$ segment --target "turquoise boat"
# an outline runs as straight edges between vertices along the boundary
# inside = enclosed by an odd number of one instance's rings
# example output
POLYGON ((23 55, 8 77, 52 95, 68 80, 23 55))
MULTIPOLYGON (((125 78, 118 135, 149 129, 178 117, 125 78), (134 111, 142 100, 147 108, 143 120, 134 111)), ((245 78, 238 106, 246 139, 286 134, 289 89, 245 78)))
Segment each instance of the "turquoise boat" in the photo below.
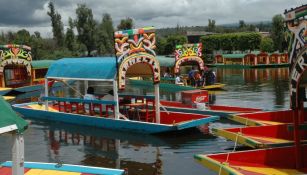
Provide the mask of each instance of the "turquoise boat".
MULTIPOLYGON (((120 118, 119 111, 120 113, 119 97, 117 93, 116 68, 116 59, 113 57, 104 57, 94 58, 90 58, 65 58, 54 62, 50 67, 46 75, 46 89, 48 89, 47 85, 48 79, 75 80, 82 80, 86 82, 91 81, 101 81, 108 82, 113 84, 114 97, 114 101, 94 100, 85 100, 81 98, 57 97, 49 97, 48 90, 46 92, 43 104, 37 103, 26 103, 13 105, 14 109, 26 117, 31 118, 41 119, 81 125, 90 126, 115 130, 134 132, 149 134, 183 131, 212 122, 219 119, 220 117, 201 114, 195 114, 187 112, 160 111, 160 106, 157 114, 157 106, 159 106, 155 96, 138 96, 128 95, 132 98, 137 99, 143 98, 141 100, 148 103, 141 104, 144 108, 139 111, 140 115, 138 119, 132 119, 131 114, 127 113, 125 118, 120 118), (91 105, 97 108, 92 110, 88 113, 85 112, 84 107, 86 105, 91 105), (104 106, 109 109, 109 112, 105 113, 98 109, 104 106), (148 105, 149 101, 152 104, 148 105)), ((133 108, 134 112, 140 109, 133 108)))

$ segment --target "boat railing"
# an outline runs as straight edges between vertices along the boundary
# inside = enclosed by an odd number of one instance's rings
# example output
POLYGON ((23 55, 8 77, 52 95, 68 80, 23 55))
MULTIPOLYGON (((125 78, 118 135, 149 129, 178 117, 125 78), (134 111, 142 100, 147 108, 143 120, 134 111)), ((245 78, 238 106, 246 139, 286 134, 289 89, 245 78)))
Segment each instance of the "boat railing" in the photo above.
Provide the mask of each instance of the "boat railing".
POLYGON ((45 100, 51 101, 55 101, 54 106, 58 106, 59 113, 60 112, 67 112, 71 113, 84 114, 88 113, 91 115, 95 115, 98 110, 98 114, 102 117, 107 117, 111 115, 109 111, 113 111, 114 114, 114 106, 118 105, 115 101, 101 100, 92 100, 77 98, 56 97, 42 97, 42 100, 47 101, 45 100))

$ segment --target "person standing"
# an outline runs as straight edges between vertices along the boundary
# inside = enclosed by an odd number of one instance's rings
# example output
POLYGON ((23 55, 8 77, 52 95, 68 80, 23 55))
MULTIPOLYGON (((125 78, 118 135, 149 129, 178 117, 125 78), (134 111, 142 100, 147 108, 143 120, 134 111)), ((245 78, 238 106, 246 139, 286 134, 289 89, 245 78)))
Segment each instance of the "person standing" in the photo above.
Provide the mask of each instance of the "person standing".
POLYGON ((194 77, 195 69, 193 66, 192 69, 189 71, 188 76, 190 83, 191 86, 195 86, 195 78, 194 77))

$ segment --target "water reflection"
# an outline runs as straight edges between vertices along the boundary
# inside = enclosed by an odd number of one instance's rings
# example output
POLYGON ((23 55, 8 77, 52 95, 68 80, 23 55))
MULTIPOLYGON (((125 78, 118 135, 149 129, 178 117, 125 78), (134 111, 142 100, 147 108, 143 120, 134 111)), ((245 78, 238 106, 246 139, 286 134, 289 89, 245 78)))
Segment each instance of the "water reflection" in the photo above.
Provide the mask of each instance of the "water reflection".
MULTIPOLYGON (((57 162, 108 167, 114 168, 118 167, 123 168, 128 168, 130 175, 138 174, 140 175, 163 174, 167 175, 180 174, 203 174, 212 175, 216 173, 204 168, 193 161, 193 154, 207 154, 221 152, 225 152, 235 144, 222 138, 216 137, 198 132, 193 132, 183 135, 165 135, 159 136, 145 135, 123 132, 118 132, 94 128, 77 126, 66 124, 33 120, 29 128, 25 133, 25 155, 26 161, 57 162)), ((281 109, 289 107, 288 68, 280 68, 276 69, 216 69, 218 77, 218 81, 226 84, 225 91, 211 92, 211 102, 220 105, 230 105, 250 107, 255 107, 267 109, 281 109)), ((10 147, 11 138, 6 136, 0 136, 0 161, 11 160, 10 147)), ((68 88, 59 88, 56 92, 56 96, 79 96, 75 91, 85 92, 81 81, 71 85, 75 90, 68 88)), ((161 89, 160 95, 162 99, 176 101, 180 100, 181 96, 180 92, 173 92, 168 89, 161 89)), ((40 92, 32 92, 17 96, 15 103, 34 101, 40 96, 40 92)), ((128 85, 126 90, 121 93, 146 94, 153 94, 153 89, 141 87, 133 87, 128 85)), ((107 84, 99 84, 90 82, 90 86, 94 86, 97 94, 104 94, 111 86, 107 84)), ((236 123, 232 123, 227 120, 211 123, 211 127, 234 127, 236 123)))

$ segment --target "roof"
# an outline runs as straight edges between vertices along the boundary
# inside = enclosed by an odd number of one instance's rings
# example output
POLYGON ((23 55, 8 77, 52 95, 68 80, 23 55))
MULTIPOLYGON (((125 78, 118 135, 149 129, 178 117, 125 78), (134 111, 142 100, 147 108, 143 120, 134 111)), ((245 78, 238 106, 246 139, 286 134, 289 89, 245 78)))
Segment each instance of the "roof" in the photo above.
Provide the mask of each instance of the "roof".
POLYGON ((49 68, 49 66, 55 61, 53 60, 34 60, 36 61, 32 61, 31 64, 33 69, 36 69, 49 68))
POLYGON ((0 98, 0 117, 1 115, 0 122, 0 134, 13 131, 16 130, 20 133, 24 131, 27 128, 28 124, 27 122, 16 114, 11 107, 10 104, 7 103, 1 95, 0 98))
POLYGON ((223 54, 222 56, 225 58, 245 58, 243 57, 247 54, 223 54))
POLYGON ((175 58, 173 57, 159 56, 156 57, 160 64, 160 67, 173 67, 175 64, 175 58))
POLYGON ((87 58, 64 58, 56 61, 52 63, 48 70, 46 77, 49 78, 71 79, 80 80, 91 80, 98 81, 96 80, 105 81, 113 81, 115 77, 117 71, 116 66, 116 58, 114 57, 89 57, 87 58))

